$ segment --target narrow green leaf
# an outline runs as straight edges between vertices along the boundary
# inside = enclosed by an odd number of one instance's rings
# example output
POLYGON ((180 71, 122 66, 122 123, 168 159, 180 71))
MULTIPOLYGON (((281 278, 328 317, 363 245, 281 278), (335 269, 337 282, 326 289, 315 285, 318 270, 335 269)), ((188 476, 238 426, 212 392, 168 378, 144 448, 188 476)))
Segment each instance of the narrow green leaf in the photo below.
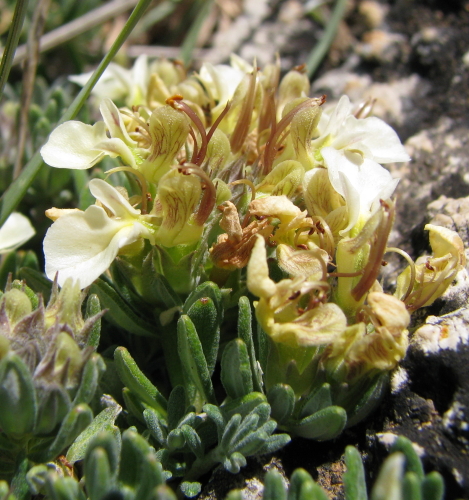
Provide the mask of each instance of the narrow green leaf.
POLYGON ((225 420, 222 413, 219 408, 220 407, 213 405, 207 404, 203 406, 203 410, 207 415, 215 424, 217 429, 217 433, 218 441, 220 441, 222 437, 225 424, 225 420))
POLYGON ((421 485, 422 489, 422 496, 423 500, 443 500, 445 493, 445 485, 444 481, 442 477, 438 472, 434 471, 425 476, 423 480, 421 485))
POLYGON ((238 321, 238 335, 245 343, 248 351, 251 367, 251 371, 253 378, 253 386, 255 391, 259 392, 263 392, 263 388, 262 373, 257 362, 254 341, 252 330, 252 319, 251 306, 248 298, 244 296, 239 299, 238 306, 239 306, 238 321))
POLYGON ((190 449, 198 459, 203 459, 205 453, 203 447, 201 440, 197 433, 193 428, 188 425, 182 425, 181 430, 184 435, 186 443, 190 449))
POLYGON ((224 430, 222 438, 219 444, 219 448, 225 452, 223 453, 228 453, 231 447, 232 438, 236 433, 242 420, 241 415, 235 414, 228 422, 224 430))
POLYGON ((299 500, 329 500, 328 496, 320 486, 314 482, 307 482, 302 485, 299 496, 299 500))
POLYGON ((30 459, 36 462, 46 462, 53 460, 65 450, 93 420, 93 414, 90 408, 84 404, 80 404, 72 409, 64 420, 52 444, 48 448, 30 455, 30 459))
POLYGON ((121 461, 119 469, 119 481, 124 485, 130 488, 134 489, 138 487, 146 467, 143 463, 147 460, 147 456, 150 451, 150 447, 144 438, 132 429, 127 429, 122 435, 122 442, 121 461))
POLYGON ((295 470, 292 475, 290 481, 290 486, 288 492, 288 500, 300 500, 300 493, 302 488, 305 484, 314 482, 310 474, 305 470, 300 468, 295 470))
MULTIPOLYGON (((28 4, 28 0, 17 0, 15 6, 13 17, 9 30, 7 39, 0 64, 0 99, 3 95, 3 91, 9 75, 13 61, 14 56, 19 40, 27 10, 28 4)), ((0 223, 1 228, 2 223, 0 223)))
POLYGON ((345 462, 347 469, 343 476, 344 487, 347 500, 367 500, 368 497, 366 488, 365 473, 361 456, 358 450, 352 446, 347 446, 345 452, 345 462))
POLYGON ((275 434, 271 436, 264 440, 264 444, 259 448, 257 452, 259 455, 270 454, 275 452, 287 445, 291 440, 290 436, 285 433, 280 434, 275 434))
POLYGON ((123 328, 136 335, 148 336, 154 338, 156 334, 156 330, 155 326, 145 320, 127 304, 112 286, 101 279, 97 279, 90 287, 90 293, 94 293, 98 296, 103 308, 108 309, 106 318, 116 325, 123 328))
POLYGON ((281 474, 275 469, 271 469, 273 470, 268 471, 265 477, 264 484, 263 500, 287 500, 287 493, 285 485, 285 481, 281 474))
POLYGON ((375 410, 380 403, 389 386, 389 372, 386 371, 380 374, 368 389, 362 393, 361 397, 353 410, 349 413, 347 426, 350 427, 358 423, 375 410))
MULTIPOLYGON (((91 318, 99 314, 102 310, 99 298, 96 294, 92 294, 88 296, 86 304, 86 319, 91 318)), ((99 344, 100 339, 101 323, 101 316, 95 321, 88 334, 86 345, 93 347, 95 351, 99 344)))
POLYGON ((421 482, 415 473, 411 472, 407 472, 402 480, 402 500, 423 500, 422 493, 421 482))
POLYGON ((100 379, 106 368, 106 366, 101 356, 94 353, 88 361, 83 369, 79 387, 75 396, 73 403, 74 406, 81 403, 89 403, 94 395, 100 379))
POLYGON ((144 409, 143 416, 147 426, 151 434, 161 446, 166 446, 167 431, 166 427, 159 414, 152 408, 144 409))
POLYGON ((59 477, 49 473, 46 483, 46 497, 51 500, 86 500, 85 496, 78 481, 70 477, 59 477))
POLYGON ((299 418, 303 418, 313 414, 320 410, 332 405, 331 387, 329 383, 325 383, 306 398, 305 402, 299 414, 299 418))
POLYGON ((113 475, 106 451, 103 448, 97 447, 87 454, 84 466, 85 481, 87 494, 89 495, 90 500, 100 500, 113 488, 113 475))
POLYGON ((0 427, 6 434, 15 435, 24 435, 33 431, 36 418, 37 408, 36 395, 30 371, 21 359, 11 350, 0 362, 0 399, 1 403, 0 420, 0 427))
POLYGON ((423 480, 424 476, 424 471, 422 463, 418 455, 415 450, 411 441, 403 436, 399 436, 394 443, 391 448, 390 453, 400 452, 404 454, 405 458, 405 472, 412 472, 416 474, 419 480, 423 480))
POLYGON ((191 320, 187 315, 182 315, 178 322, 178 351, 183 368, 198 390, 205 402, 216 404, 214 392, 209 372, 201 344, 194 325, 191 320))
POLYGON ((118 347, 114 352, 115 367, 120 378, 124 385, 139 398, 149 406, 155 409, 161 415, 166 419, 167 404, 166 400, 157 389, 143 373, 139 368, 125 347, 118 347))
POLYGON ((329 21, 319 43, 314 47, 309 56, 306 65, 308 77, 311 78, 327 53, 334 39, 338 29, 339 24, 345 13, 347 2, 346 0, 337 0, 337 1, 329 21))
POLYGON ((200 340, 210 375, 212 375, 214 371, 218 353, 220 336, 220 324, 218 323, 219 317, 216 306, 210 297, 202 297, 194 302, 187 312, 195 327, 200 340))
POLYGON ((347 422, 347 416, 346 412, 343 408, 336 406, 331 406, 319 411, 312 415, 301 420, 298 424, 290 425, 288 430, 299 436, 311 439, 320 440, 328 440, 337 437, 342 431, 344 429, 347 422))
POLYGON ((135 500, 153 500, 154 498, 153 492, 155 488, 163 484, 165 480, 161 463, 157 459, 155 453, 151 449, 145 454, 145 459, 142 464, 143 466, 140 475, 139 483, 135 493, 135 500))
POLYGON ((272 418, 273 418, 280 424, 286 422, 290 417, 292 415, 295 404, 295 395, 293 390, 288 384, 277 384, 270 388, 267 395, 267 399, 271 407, 272 418))
POLYGON ((226 345, 222 355, 221 366, 221 380, 228 395, 233 399, 238 398, 253 392, 253 385, 250 360, 246 346, 242 340, 238 338, 233 340, 226 345))
POLYGON ((248 414, 261 404, 266 402, 266 398, 264 394, 258 393, 253 392, 247 395, 228 402, 223 404, 220 408, 226 421, 228 421, 233 415, 238 413, 243 417, 248 414))
MULTIPOLYGON (((96 416, 88 427, 77 437, 72 445, 69 449, 66 456, 67 460, 72 464, 84 458, 89 445, 99 433, 106 433, 106 439, 113 442, 117 442, 120 448, 120 430, 114 425, 116 420, 122 409, 117 403, 112 406, 110 406, 102 411, 96 416)), ((111 451, 111 444, 106 447, 111 451)))
POLYGON ((192 53, 196 45, 197 39, 204 22, 209 14, 214 0, 206 0, 198 1, 199 7, 197 15, 188 32, 182 44, 180 56, 185 66, 188 66, 192 58, 192 53))
POLYGON ((168 399, 167 414, 168 430, 171 430, 177 427, 179 422, 184 417, 185 413, 185 404, 186 398, 185 391, 183 386, 176 386, 172 391, 168 399))

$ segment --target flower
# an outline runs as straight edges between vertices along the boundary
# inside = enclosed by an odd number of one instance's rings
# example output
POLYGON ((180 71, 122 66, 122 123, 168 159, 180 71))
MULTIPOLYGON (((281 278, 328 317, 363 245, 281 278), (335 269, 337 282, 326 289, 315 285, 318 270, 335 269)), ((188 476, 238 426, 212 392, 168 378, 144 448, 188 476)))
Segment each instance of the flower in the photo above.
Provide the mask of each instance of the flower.
POLYGON ((65 213, 58 218, 47 231, 44 241, 44 250, 46 261, 46 274, 52 280, 58 272, 58 283, 62 286, 67 278, 71 277, 80 282, 80 288, 84 288, 105 272, 118 254, 125 248, 143 238, 147 238, 153 243, 156 229, 152 222, 152 217, 147 215, 141 215, 140 210, 133 208, 121 193, 101 179, 94 179, 89 182, 90 191, 103 206, 92 205, 83 212, 78 210, 65 213))
POLYGON ((112 157, 120 156, 129 166, 136 168, 136 161, 134 154, 137 143, 130 138, 125 127, 119 110, 110 99, 106 98, 102 102, 100 108, 104 121, 100 121, 91 126, 78 121, 68 121, 60 125, 51 133, 47 142, 41 149, 41 154, 45 163, 55 168, 88 169, 101 161, 106 154, 112 157), (109 130, 110 138, 106 135, 106 130, 109 130))
MULTIPOLYGON (((323 165, 328 169, 329 179, 333 187, 345 200, 348 211, 348 222, 345 228, 339 234, 345 235, 355 226, 361 214, 368 214, 376 210, 380 199, 388 199, 394 191, 398 183, 380 163, 398 162, 410 160, 394 130, 383 121, 375 117, 359 119, 352 114, 352 107, 348 97, 343 96, 330 116, 323 112, 318 124, 319 137, 312 141, 310 147, 313 152, 317 166, 323 165)), ((305 177, 306 190, 313 177, 312 173, 305 177)))
MULTIPOLYGON (((91 92, 100 99, 107 98, 114 100, 125 99, 126 105, 130 107, 142 104, 145 100, 150 76, 150 72, 148 66, 148 60, 146 55, 141 55, 136 59, 132 69, 128 70, 119 65, 111 62, 91 92)), ((92 76, 93 72, 83 74, 70 76, 69 80, 83 87, 92 76)))
POLYGON ((345 330, 347 323, 345 315, 337 305, 332 303, 324 303, 320 301, 325 297, 323 288, 328 289, 328 283, 308 280, 303 276, 297 276, 293 279, 283 279, 278 284, 269 278, 266 252, 264 239, 259 236, 254 246, 248 266, 247 277, 247 285, 249 290, 260 298, 256 305, 256 316, 263 329, 271 338, 275 342, 283 343, 292 347, 307 347, 323 345, 329 343, 345 330), (299 306, 305 302, 308 296, 310 300, 305 308, 299 306))
POLYGON ((0 254, 7 253, 14 250, 19 247, 31 238, 36 233, 28 218, 21 214, 16 212, 11 214, 0 229, 0 254))

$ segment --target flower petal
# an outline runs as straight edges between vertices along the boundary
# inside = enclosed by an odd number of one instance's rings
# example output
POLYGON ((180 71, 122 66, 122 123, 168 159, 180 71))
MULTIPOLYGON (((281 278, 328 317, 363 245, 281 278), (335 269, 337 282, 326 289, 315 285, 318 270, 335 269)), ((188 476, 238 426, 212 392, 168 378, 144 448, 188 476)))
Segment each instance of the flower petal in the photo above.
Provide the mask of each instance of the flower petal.
POLYGON ((144 229, 140 224, 121 221, 109 218, 102 207, 92 205, 84 212, 77 212, 68 214, 61 217, 48 229, 44 241, 44 251, 46 259, 46 274, 52 280, 58 271, 58 282, 61 287, 68 277, 78 280, 81 288, 86 287, 107 270, 117 255, 120 248, 136 241, 141 235, 144 229))
POLYGON ((0 254, 9 252, 20 246, 32 237, 36 233, 28 218, 19 213, 12 213, 8 218, 0 229, 0 254))
POLYGON ((97 144, 107 139, 105 124, 101 121, 92 126, 78 121, 69 121, 60 125, 51 133, 47 142, 41 149, 41 154, 45 163, 53 167, 75 169, 86 169, 91 167, 100 161, 105 154, 101 151, 94 149, 97 144))
POLYGON ((131 217, 135 218, 140 215, 140 210, 133 208, 123 195, 112 186, 103 180, 101 179, 92 179, 89 183, 89 188, 93 196, 114 213, 115 216, 123 219, 131 217))

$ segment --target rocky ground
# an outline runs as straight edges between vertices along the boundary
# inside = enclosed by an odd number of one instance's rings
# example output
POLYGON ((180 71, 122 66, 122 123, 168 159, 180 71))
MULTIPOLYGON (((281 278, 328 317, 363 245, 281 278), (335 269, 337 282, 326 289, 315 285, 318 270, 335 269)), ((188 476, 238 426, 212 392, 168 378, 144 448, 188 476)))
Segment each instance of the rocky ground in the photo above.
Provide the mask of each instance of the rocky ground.
MULTIPOLYGON (((391 242, 407 251, 415 258, 429 249, 423 229, 424 223, 431 222, 457 230, 469 250, 469 2, 465 0, 398 0, 392 1, 358 0, 349 2, 346 15, 329 55, 320 68, 312 84, 312 93, 327 94, 330 104, 346 92, 356 104, 368 98, 376 99, 374 113, 395 127, 413 160, 409 163, 391 166, 394 175, 401 177, 397 193, 398 218, 391 242)), ((371 477, 382 460, 387 446, 400 434, 410 438, 421 451, 426 470, 437 470, 445 476, 448 500, 469 497, 469 311, 466 306, 469 295, 469 280, 464 270, 444 297, 416 318, 408 356, 394 375, 391 392, 378 411, 362 424, 345 432, 341 438, 333 442, 319 443, 297 439, 268 464, 251 463, 234 484, 221 472, 216 471, 204 496, 222 498, 230 487, 242 487, 246 478, 246 493, 255 498, 261 487, 262 468, 278 466, 284 469, 287 476, 297 467, 307 468, 330 493, 331 498, 342 499, 342 455, 346 444, 358 445, 363 454, 371 477)), ((273 60, 278 51, 284 70, 305 62, 311 49, 324 30, 313 17, 306 14, 315 2, 295 0, 245 0, 242 10, 214 36, 207 55, 215 62, 225 61, 231 51, 249 59, 256 57, 260 66, 273 60)), ((391 259, 387 271, 387 285, 391 286, 400 262, 391 259)))

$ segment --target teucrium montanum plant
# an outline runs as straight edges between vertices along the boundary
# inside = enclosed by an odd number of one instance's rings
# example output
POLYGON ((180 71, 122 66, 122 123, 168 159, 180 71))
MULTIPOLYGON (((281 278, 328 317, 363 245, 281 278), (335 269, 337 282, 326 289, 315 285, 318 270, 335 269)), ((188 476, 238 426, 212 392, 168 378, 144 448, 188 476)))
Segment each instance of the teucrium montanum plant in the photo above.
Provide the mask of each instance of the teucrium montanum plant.
POLYGON ((329 440, 368 415, 381 399, 389 373, 406 354, 410 313, 431 303, 444 292, 465 262, 462 242, 455 232, 427 225, 434 256, 413 263, 400 275, 394 295, 386 294, 377 282, 393 224, 395 211, 393 195, 397 182, 381 164, 410 160, 393 129, 376 117, 362 116, 364 107, 356 111, 345 95, 330 109, 324 97, 308 98, 309 82, 300 66, 281 77, 278 63, 260 70, 233 55, 230 66, 204 64, 199 72, 188 76, 178 63, 140 59, 116 91, 106 79, 99 88, 101 120, 92 125, 67 121, 54 130, 41 152, 46 163, 57 168, 90 169, 108 155, 120 164, 107 172, 126 176, 125 186, 112 186, 99 174, 88 183, 96 202, 83 211, 50 209, 47 215, 54 221, 44 240, 47 276, 62 285, 70 277, 99 295, 112 321, 135 334, 151 336, 164 357, 171 387, 161 388, 147 378, 124 347, 115 351, 115 367, 125 387, 123 395, 130 421, 148 429, 164 468, 184 480, 182 488, 195 492, 194 480, 218 463, 235 473, 248 456, 275 450, 288 442, 287 434, 273 434, 276 428, 311 439, 329 440), (223 320, 237 304, 237 332, 223 320), (255 296, 255 329, 252 325, 248 292, 255 296), (222 391, 214 378, 217 360, 221 363, 222 391), (127 105, 120 108, 109 98, 118 95, 127 105))

